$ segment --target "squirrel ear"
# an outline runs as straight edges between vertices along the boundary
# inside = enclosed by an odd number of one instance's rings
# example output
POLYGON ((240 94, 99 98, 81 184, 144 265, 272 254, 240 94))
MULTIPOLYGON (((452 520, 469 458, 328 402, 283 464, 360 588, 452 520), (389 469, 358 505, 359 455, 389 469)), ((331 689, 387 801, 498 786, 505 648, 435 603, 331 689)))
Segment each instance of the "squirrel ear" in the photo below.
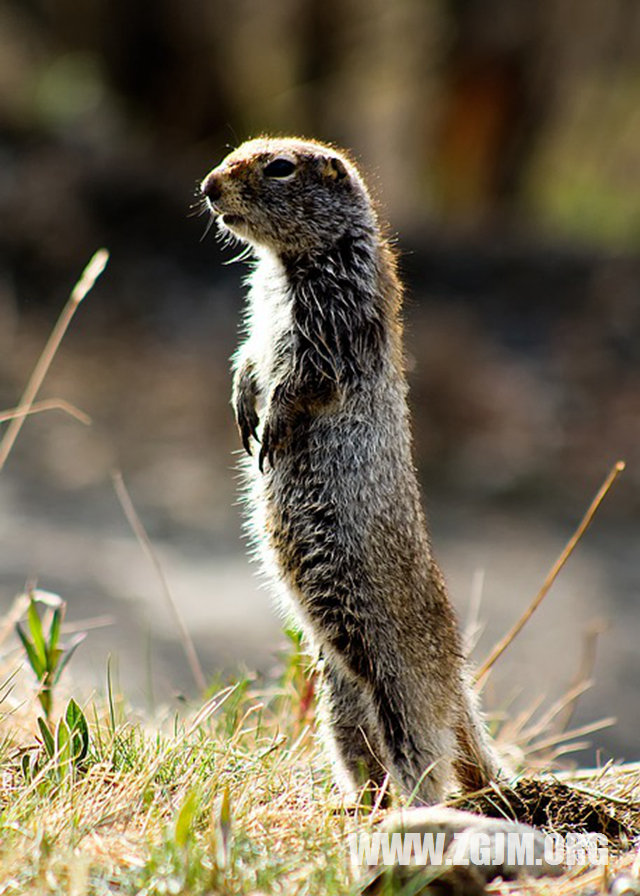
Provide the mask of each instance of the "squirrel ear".
POLYGON ((325 159, 324 175, 331 178, 334 180, 341 180, 347 177, 348 173, 347 169, 343 161, 337 157, 329 157, 325 159))

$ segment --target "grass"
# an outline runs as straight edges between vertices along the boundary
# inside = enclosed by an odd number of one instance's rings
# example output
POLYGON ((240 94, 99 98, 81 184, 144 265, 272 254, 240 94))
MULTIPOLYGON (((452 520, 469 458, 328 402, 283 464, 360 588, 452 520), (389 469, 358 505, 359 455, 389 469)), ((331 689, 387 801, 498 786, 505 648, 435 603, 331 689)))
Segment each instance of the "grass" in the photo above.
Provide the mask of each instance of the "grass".
MULTIPOLYGON (((105 695, 93 697, 81 707, 88 729, 88 751, 76 765, 47 750, 38 721, 40 685, 28 667, 4 668, 0 698, 0 894, 69 894, 73 896, 120 894, 204 896, 208 894, 281 894, 285 896, 356 894, 359 888, 347 857, 346 840, 349 831, 365 829, 382 816, 361 806, 346 812, 334 788, 324 752, 316 738, 304 658, 295 644, 278 680, 267 684, 243 678, 179 715, 166 711, 155 718, 140 716, 108 682, 105 695), (24 756, 31 756, 32 775, 26 774, 24 756), (66 760, 67 773, 59 771, 66 760)), ((636 831, 640 822, 640 767, 613 767, 576 775, 575 786, 636 831)), ((560 880, 531 882, 528 893, 603 891, 603 870, 583 869, 560 880)), ((631 868, 634 858, 629 841, 619 844, 609 874, 631 868)), ((71 701, 53 691, 52 723, 67 713, 71 701)), ((495 892, 511 892, 504 883, 495 892)))
POLYGON ((294 659, 285 667, 281 680, 262 690, 246 679, 219 691, 197 710, 153 720, 141 717, 110 689, 104 698, 94 697, 82 707, 89 728, 89 750, 72 775, 57 774, 58 757, 48 757, 36 719, 38 687, 23 669, 10 678, 0 708, 0 893, 99 894, 103 893, 142 894, 346 893, 352 885, 344 844, 347 829, 355 818, 336 811, 338 804, 324 760, 307 719, 299 716, 305 693, 299 693, 298 661, 294 659), (40 756, 35 776, 25 775, 23 758, 27 753, 40 756))
MULTIPOLYGON (((75 896, 122 894, 204 896, 208 894, 356 895, 360 886, 346 854, 347 833, 372 827, 385 813, 369 810, 366 795, 347 810, 335 789, 325 753, 315 734, 313 691, 316 676, 307 667, 299 637, 291 636, 292 647, 277 681, 261 682, 244 678, 215 691, 178 714, 167 710, 153 718, 141 715, 114 689, 108 669, 106 691, 79 705, 59 681, 80 636, 65 642, 65 603, 55 595, 37 592, 20 597, 0 624, 0 643, 13 631, 16 646, 5 652, 0 674, 0 796, 0 894, 69 894, 75 896)), ((632 840, 640 829, 640 767, 614 767, 536 783, 519 782, 510 794, 482 793, 464 807, 508 816, 517 801, 521 815, 538 826, 563 832, 580 827, 584 818, 608 832, 615 854, 609 875, 633 868, 632 840)), ((587 685, 579 680, 563 699, 502 720, 499 736, 514 748, 520 769, 540 772, 601 723, 566 732, 566 713, 587 685)), ((582 869, 553 882, 553 893, 605 892, 603 870, 582 869)), ((548 893, 549 881, 528 884, 530 893, 548 893)), ((494 890, 509 892, 509 884, 494 885, 494 890)))

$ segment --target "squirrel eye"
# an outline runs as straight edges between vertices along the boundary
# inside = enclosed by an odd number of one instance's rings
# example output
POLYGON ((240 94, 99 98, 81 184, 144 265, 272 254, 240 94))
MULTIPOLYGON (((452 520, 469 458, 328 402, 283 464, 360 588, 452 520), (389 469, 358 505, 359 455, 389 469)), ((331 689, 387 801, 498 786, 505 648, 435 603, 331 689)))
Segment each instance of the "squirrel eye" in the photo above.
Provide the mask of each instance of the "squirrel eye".
POLYGON ((264 169, 264 176, 271 178, 285 178, 294 173, 296 167, 294 162, 288 159, 282 158, 278 158, 266 165, 264 169))

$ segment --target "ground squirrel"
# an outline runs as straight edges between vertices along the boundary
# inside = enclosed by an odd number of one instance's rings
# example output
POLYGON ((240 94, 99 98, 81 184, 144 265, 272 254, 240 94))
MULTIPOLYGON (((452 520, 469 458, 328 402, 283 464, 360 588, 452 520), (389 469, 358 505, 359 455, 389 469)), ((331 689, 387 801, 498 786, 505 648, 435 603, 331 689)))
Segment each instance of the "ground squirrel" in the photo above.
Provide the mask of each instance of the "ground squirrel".
POLYGON ((497 775, 497 760, 476 707, 455 618, 441 573, 433 559, 413 461, 400 317, 402 294, 393 254, 382 233, 369 193, 354 162, 342 152, 312 140, 261 138, 244 143, 208 174, 200 187, 223 232, 233 234, 250 247, 255 258, 249 292, 245 339, 234 358, 233 404, 246 458, 252 534, 268 569, 288 599, 308 639, 322 657, 321 715, 341 780, 351 788, 369 780, 380 788, 388 771, 405 792, 428 804, 441 799, 455 776, 465 789, 478 789, 497 775))

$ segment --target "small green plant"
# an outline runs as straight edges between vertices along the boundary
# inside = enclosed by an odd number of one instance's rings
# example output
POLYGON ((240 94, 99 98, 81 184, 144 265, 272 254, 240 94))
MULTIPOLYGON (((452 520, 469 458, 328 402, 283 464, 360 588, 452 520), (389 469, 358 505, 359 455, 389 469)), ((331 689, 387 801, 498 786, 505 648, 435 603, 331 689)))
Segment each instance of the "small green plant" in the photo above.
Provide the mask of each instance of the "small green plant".
POLYGON ((32 590, 29 594, 29 605, 27 611, 27 632, 18 622, 16 631, 21 641, 30 665, 39 683, 38 698, 48 723, 50 719, 53 703, 53 690, 74 652, 87 635, 80 632, 65 646, 60 643, 60 633, 66 610, 66 602, 57 595, 46 592, 32 590), (45 608, 41 617, 39 611, 39 606, 45 608))
MULTIPOLYGON (((69 701, 64 715, 60 717, 53 733, 48 722, 43 717, 38 717, 37 721, 41 736, 45 761, 50 763, 52 773, 57 781, 73 781, 78 773, 84 771, 90 743, 89 730, 85 714, 72 697, 69 701)), ((21 762, 23 774, 26 780, 31 780, 40 771, 42 754, 38 752, 28 751, 23 754, 21 762)))
POLYGON ((66 602, 57 595, 40 591, 31 591, 28 596, 29 600, 26 617, 26 631, 20 623, 16 624, 16 630, 39 685, 37 696, 45 716, 36 718, 42 741, 42 748, 28 750, 22 755, 21 766, 25 780, 31 780, 41 770, 43 755, 57 781, 72 780, 84 767, 89 748, 89 730, 86 718, 81 708, 73 698, 69 700, 65 712, 54 727, 52 723, 53 695, 54 688, 76 649, 86 636, 85 632, 78 634, 65 647, 59 639, 66 610, 66 602))

